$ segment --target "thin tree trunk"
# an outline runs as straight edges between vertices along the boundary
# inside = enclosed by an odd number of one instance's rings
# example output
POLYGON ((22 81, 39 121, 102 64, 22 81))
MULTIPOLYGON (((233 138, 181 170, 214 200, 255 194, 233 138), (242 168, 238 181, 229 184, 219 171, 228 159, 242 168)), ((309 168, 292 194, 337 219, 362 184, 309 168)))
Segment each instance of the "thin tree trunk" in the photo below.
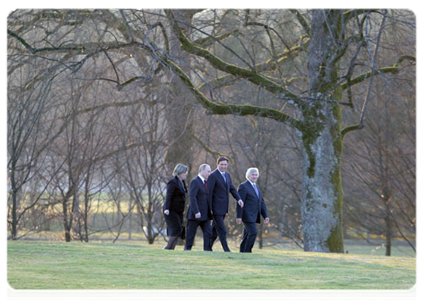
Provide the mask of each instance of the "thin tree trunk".
POLYGON ((11 192, 12 202, 12 210, 11 214, 12 214, 11 235, 12 240, 16 240, 18 235, 18 216, 17 212, 18 208, 18 199, 20 191, 16 188, 15 171, 16 167, 14 163, 10 171, 11 192))
POLYGON ((132 240, 132 199, 130 196, 129 201, 129 207, 130 211, 129 212, 129 217, 128 215, 129 219, 128 226, 129 226, 128 231, 128 240, 132 240))
POLYGON ((391 256, 392 241, 393 231, 393 222, 391 216, 390 208, 391 196, 389 192, 385 191, 383 196, 386 198, 382 199, 385 203, 385 207, 386 215, 384 219, 386 227, 385 229, 386 243, 386 250, 385 255, 387 256, 391 256))
POLYGON ((386 231, 386 250, 385 255, 387 256, 391 256, 392 238, 392 221, 390 215, 388 215, 385 217, 386 231))
POLYGON ((18 233, 17 224, 17 193, 18 192, 14 191, 12 193, 12 225, 11 234, 12 240, 16 240, 17 238, 18 233))

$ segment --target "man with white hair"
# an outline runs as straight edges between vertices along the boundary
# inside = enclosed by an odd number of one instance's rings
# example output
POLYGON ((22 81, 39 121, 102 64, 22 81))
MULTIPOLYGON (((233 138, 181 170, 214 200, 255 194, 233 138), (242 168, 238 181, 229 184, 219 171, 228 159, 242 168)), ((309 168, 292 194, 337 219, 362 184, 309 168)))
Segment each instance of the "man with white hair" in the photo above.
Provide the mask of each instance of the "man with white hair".
POLYGON ((246 173, 246 181, 241 184, 238 189, 238 192, 242 199, 244 204, 243 207, 237 205, 237 222, 239 225, 242 221, 244 225, 244 230, 242 242, 240 246, 240 252, 251 252, 255 242, 258 232, 256 223, 260 223, 260 214, 263 216, 265 225, 269 223, 269 219, 266 206, 259 187, 258 188, 257 182, 259 175, 259 170, 256 168, 249 168, 246 173))

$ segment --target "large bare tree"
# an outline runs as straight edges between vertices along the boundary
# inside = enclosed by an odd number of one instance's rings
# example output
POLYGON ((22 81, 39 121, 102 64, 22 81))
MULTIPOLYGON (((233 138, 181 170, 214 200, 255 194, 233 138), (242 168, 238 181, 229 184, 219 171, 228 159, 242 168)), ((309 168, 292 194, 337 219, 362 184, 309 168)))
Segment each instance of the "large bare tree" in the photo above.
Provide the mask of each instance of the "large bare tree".
POLYGON ((210 114, 243 116, 247 115, 270 119, 293 128, 297 134, 302 154, 302 202, 301 217, 305 251, 332 252, 343 252, 342 210, 343 200, 341 169, 343 138, 349 132, 363 127, 367 104, 372 98, 372 83, 375 76, 389 76, 398 74, 402 67, 416 60, 412 53, 399 54, 387 65, 379 65, 378 55, 387 24, 396 23, 404 27, 408 35, 414 36, 415 18, 409 11, 363 10, 315 10, 311 11, 285 10, 203 10, 190 14, 188 25, 185 12, 168 10, 72 11, 53 11, 20 11, 12 13, 9 18, 8 36, 25 52, 57 60, 72 73, 78 72, 89 60, 100 58, 109 60, 116 76, 96 78, 115 83, 119 89, 128 85, 144 83, 161 77, 155 76, 161 72, 175 75, 182 81, 200 106, 210 114), (260 87, 267 100, 261 105, 250 104, 249 99, 233 99, 232 94, 233 85, 245 81, 251 86, 260 87), (128 74, 120 70, 118 62, 127 56, 128 51, 144 59, 145 65, 138 65, 139 72, 128 74), (352 108, 362 105, 361 113, 355 124, 345 125, 342 120, 343 108, 352 108), (189 57, 175 55, 169 48, 169 32, 177 39, 181 48, 189 57), (366 83, 368 92, 363 97, 355 97, 352 87, 366 83), (207 67, 196 68, 200 62, 207 67))
MULTIPOLYGON (((342 101, 343 91, 368 79, 372 81, 375 75, 391 73, 397 73, 399 65, 404 59, 415 60, 410 56, 399 57, 390 67, 377 67, 377 57, 381 38, 389 13, 385 11, 363 11, 317 10, 310 12, 310 22, 298 11, 294 12, 303 28, 303 38, 298 45, 287 46, 284 52, 278 54, 267 63, 277 69, 282 62, 275 62, 276 57, 281 60, 303 51, 307 51, 307 88, 300 93, 291 91, 285 83, 289 78, 281 78, 279 83, 273 78, 261 72, 265 67, 234 53, 244 66, 240 66, 227 62, 204 47, 198 45, 185 34, 173 12, 169 10, 166 14, 171 23, 172 28, 182 44, 182 49, 193 55, 207 60, 212 67, 236 79, 243 79, 261 87, 290 105, 296 111, 292 113, 270 108, 250 105, 242 105, 219 103, 211 100, 198 90, 192 80, 172 61, 166 57, 162 57, 190 87, 200 103, 212 114, 254 115, 273 119, 295 128, 301 143, 303 164, 302 189, 302 224, 305 251, 332 252, 343 252, 342 209, 343 195, 341 175, 341 165, 343 138, 346 133, 362 128, 367 103, 371 94, 371 84, 363 106, 361 118, 356 125, 346 126, 342 124, 342 106, 354 106, 353 100, 351 96, 348 101, 342 101), (368 63, 370 70, 355 77, 356 58, 361 50, 370 52, 368 63), (346 54, 353 46, 355 52, 352 58, 346 54), (380 29, 371 31, 370 23, 380 29), (373 12, 377 16, 373 20, 373 12)), ((264 27, 269 34, 270 43, 274 42, 271 36, 272 26, 255 21, 247 12, 245 23, 264 27)), ((282 36, 276 35, 283 41, 282 36)))

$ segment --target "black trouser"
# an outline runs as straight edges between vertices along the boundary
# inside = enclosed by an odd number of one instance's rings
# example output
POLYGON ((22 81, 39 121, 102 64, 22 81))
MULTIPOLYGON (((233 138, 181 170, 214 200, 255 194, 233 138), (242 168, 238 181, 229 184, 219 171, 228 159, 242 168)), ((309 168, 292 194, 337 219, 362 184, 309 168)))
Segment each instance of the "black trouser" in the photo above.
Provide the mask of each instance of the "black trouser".
POLYGON ((224 223, 225 215, 222 216, 218 215, 214 215, 213 218, 212 233, 211 242, 211 246, 212 248, 213 244, 217 238, 218 235, 223 249, 226 252, 230 252, 230 250, 227 243, 226 232, 225 224, 224 223))
POLYGON ((254 245, 257 235, 258 231, 256 225, 256 223, 250 222, 244 222, 244 230, 242 242, 240 246, 240 252, 252 252, 252 249, 254 245))
POLYGON ((164 217, 167 225, 168 235, 171 236, 181 236, 182 230, 183 215, 183 211, 181 212, 176 212, 171 210, 168 216, 164 214, 164 217))
POLYGON ((210 220, 202 221, 192 220, 188 220, 187 224, 186 233, 186 237, 185 246, 184 250, 191 250, 191 249, 193 245, 198 226, 200 226, 202 230, 203 234, 203 241, 204 239, 203 247, 204 251, 211 251, 211 246, 210 242, 211 238, 211 227, 210 220))
POLYGON ((173 250, 177 244, 178 240, 178 239, 181 235, 182 231, 183 212, 176 212, 171 210, 169 214, 170 215, 164 215, 165 220, 167 224, 167 227, 169 238, 168 242, 164 249, 173 250))

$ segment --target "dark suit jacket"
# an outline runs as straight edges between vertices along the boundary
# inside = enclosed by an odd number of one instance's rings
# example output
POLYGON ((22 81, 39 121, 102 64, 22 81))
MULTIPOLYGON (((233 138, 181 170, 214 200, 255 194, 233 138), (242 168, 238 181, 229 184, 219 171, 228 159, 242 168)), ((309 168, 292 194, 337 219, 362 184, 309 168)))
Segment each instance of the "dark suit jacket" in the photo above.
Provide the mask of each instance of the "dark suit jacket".
POLYGON ((188 220, 206 221, 211 219, 211 214, 208 199, 208 193, 203 182, 199 176, 197 176, 190 182, 189 189, 189 203, 188 212, 187 216, 188 220), (195 216, 199 211, 201 214, 201 218, 195 218, 195 216))
POLYGON ((237 200, 241 198, 232 183, 231 178, 229 173, 225 172, 227 182, 226 184, 219 170, 217 169, 211 173, 208 179, 209 200, 210 206, 214 215, 220 215, 224 216, 228 212, 229 198, 229 192, 237 200))
POLYGON ((242 199, 244 203, 243 209, 237 204, 237 218, 242 218, 242 221, 245 222, 260 223, 260 213, 264 218, 268 218, 267 209, 259 187, 257 186, 259 193, 259 197, 257 197, 256 193, 251 183, 247 180, 240 185, 238 189, 238 192, 242 199))
POLYGON ((185 207, 185 196, 187 191, 186 186, 184 180, 182 183, 176 176, 170 180, 167 184, 166 198, 163 207, 163 211, 168 210, 180 213, 184 211, 185 207))

